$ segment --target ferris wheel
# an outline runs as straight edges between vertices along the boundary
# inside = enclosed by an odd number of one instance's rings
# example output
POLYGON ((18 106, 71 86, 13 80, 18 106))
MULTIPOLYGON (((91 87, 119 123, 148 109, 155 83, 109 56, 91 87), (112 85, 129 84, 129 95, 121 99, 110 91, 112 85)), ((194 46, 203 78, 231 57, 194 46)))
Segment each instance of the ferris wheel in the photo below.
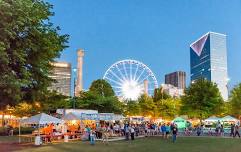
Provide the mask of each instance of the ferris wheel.
POLYGON ((139 96, 145 93, 149 95, 153 95, 154 89, 158 87, 157 79, 156 78, 152 71, 146 65, 141 62, 134 60, 122 60, 117 62, 110 66, 108 70, 105 73, 103 79, 104 79, 110 83, 116 95, 122 99, 127 100, 137 100, 139 96))

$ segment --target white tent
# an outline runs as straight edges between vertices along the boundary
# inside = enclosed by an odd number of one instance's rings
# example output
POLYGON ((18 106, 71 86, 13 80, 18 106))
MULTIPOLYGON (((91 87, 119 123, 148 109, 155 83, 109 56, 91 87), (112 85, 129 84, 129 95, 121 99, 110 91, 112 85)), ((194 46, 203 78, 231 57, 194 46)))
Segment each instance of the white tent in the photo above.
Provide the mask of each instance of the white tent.
POLYGON ((239 121, 239 120, 231 116, 226 116, 222 118, 221 117, 221 121, 231 121, 235 122, 239 121))
POLYGON ((66 121, 67 120, 81 120, 81 116, 78 116, 78 115, 71 112, 69 113, 64 116, 63 117, 62 119, 66 121))
POLYGON ((45 124, 49 124, 53 123, 54 124, 63 123, 63 120, 56 118, 52 116, 48 115, 44 113, 42 113, 28 118, 27 119, 23 119, 21 122, 21 124, 36 124, 40 125, 45 124))
MULTIPOLYGON (((38 114, 34 116, 32 116, 28 118, 21 120, 19 124, 19 141, 20 143, 20 138, 21 132, 20 128, 21 124, 33 124, 38 125, 38 130, 40 127, 40 125, 49 124, 59 124, 64 123, 64 121, 60 119, 54 117, 46 114, 44 113, 40 113, 42 114, 38 114)), ((40 136, 39 139, 40 141, 40 136)))
POLYGON ((203 121, 210 122, 217 122, 221 119, 215 116, 212 116, 208 118, 203 121))

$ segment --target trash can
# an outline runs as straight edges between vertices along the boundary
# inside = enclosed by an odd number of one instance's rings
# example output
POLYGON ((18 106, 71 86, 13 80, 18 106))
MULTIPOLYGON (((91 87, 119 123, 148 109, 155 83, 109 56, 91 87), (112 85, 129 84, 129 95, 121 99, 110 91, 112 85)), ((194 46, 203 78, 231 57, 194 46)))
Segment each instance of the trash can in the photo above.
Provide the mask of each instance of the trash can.
POLYGON ((35 139, 35 145, 41 145, 42 144, 40 136, 36 136, 35 139))
POLYGON ((64 142, 68 142, 69 136, 68 135, 64 135, 64 142))

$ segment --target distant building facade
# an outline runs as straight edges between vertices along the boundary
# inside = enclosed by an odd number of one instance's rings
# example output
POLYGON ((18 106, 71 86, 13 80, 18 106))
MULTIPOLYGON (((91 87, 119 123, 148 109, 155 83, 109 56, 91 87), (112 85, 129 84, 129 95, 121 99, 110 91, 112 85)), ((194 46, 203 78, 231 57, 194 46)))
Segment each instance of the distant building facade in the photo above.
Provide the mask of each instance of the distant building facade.
POLYGON ((54 68, 53 69, 52 74, 53 75, 49 76, 57 82, 53 82, 51 86, 47 89, 52 90, 54 90, 64 95, 69 96, 71 95, 71 65, 70 63, 62 62, 54 62, 50 64, 52 64, 54 68))
POLYGON ((182 71, 175 71, 177 72, 170 73, 165 75, 165 84, 170 84, 180 89, 185 89, 186 87, 186 73, 182 71))
POLYGON ((170 84, 162 84, 161 87, 163 91, 164 92, 172 97, 174 97, 178 98, 184 95, 184 89, 181 89, 170 84))
POLYGON ((213 82, 216 83, 224 100, 228 99, 228 82, 227 61, 227 52, 226 39, 226 35, 218 33, 212 32, 208 32, 208 33, 204 35, 190 45, 190 55, 191 77, 191 82, 193 82, 198 79, 200 78, 204 78, 213 82))

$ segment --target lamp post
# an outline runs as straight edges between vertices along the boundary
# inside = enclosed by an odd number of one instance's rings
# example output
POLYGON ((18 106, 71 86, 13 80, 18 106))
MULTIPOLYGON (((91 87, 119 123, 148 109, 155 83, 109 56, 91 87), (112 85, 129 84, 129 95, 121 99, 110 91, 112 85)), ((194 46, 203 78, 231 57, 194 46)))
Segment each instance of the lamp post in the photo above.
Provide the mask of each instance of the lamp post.
POLYGON ((74 77, 73 75, 74 79, 74 87, 73 100, 72 108, 75 109, 75 104, 76 90, 76 73, 77 69, 75 68, 73 69, 74 77))

